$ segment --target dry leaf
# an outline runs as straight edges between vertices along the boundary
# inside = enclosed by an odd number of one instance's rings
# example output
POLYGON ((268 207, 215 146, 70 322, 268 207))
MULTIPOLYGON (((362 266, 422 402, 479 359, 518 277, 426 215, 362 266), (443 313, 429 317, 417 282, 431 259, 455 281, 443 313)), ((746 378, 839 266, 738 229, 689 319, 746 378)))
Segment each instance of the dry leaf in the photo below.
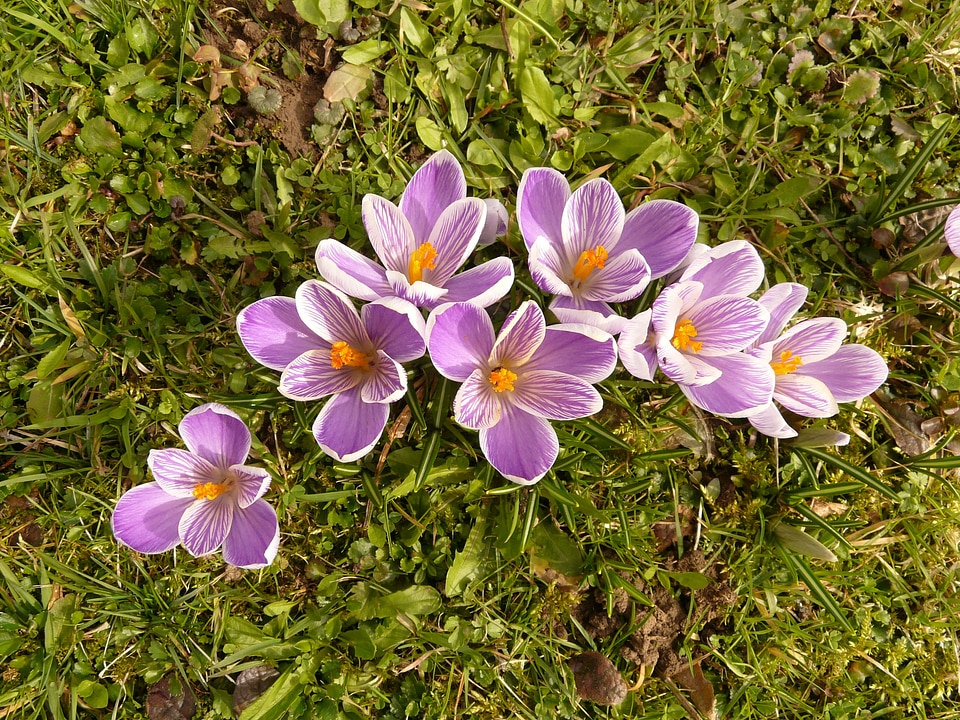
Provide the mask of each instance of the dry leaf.
POLYGON ((171 692, 170 684, 173 674, 169 674, 150 687, 146 700, 146 713, 150 720, 191 720, 196 712, 196 702, 195 697, 190 687, 183 679, 179 680, 180 694, 175 694, 171 692))
POLYGON ((234 713, 239 716, 243 711, 269 689, 279 677, 279 672, 270 665, 259 665, 242 671, 237 679, 232 701, 234 713))
POLYGON ((85 333, 81 324, 75 314, 60 294, 58 292, 58 300, 60 309, 64 319, 70 330, 78 340, 85 340, 85 333))
POLYGON ((680 671, 673 675, 672 679, 676 684, 689 692, 692 702, 701 715, 708 720, 717 720, 715 693, 712 684, 704 676, 699 662, 691 666, 686 666, 680 671))

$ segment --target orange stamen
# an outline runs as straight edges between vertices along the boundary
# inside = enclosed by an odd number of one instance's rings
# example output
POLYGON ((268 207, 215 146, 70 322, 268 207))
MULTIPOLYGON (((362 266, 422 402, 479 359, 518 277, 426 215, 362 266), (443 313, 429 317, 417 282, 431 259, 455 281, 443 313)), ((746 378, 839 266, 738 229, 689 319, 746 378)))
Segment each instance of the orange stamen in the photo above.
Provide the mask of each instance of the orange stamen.
POLYGON ((593 249, 582 252, 574 266, 573 273, 574 279, 580 282, 585 281, 594 270, 598 268, 603 268, 609 252, 602 246, 598 245, 593 249))
POLYGON ((192 492, 195 498, 199 500, 213 500, 229 490, 229 484, 225 483, 219 483, 208 482, 200 484, 196 484, 192 492))
POLYGON ((365 368, 369 367, 369 361, 367 355, 349 346, 349 344, 343 341, 338 341, 332 344, 330 354, 332 367, 338 370, 345 366, 360 368, 365 368))
POLYGON ((692 339, 698 335, 697 331, 692 322, 688 319, 683 319, 676 327, 671 343, 677 350, 684 351, 690 348, 695 354, 701 350, 703 343, 692 339))
POLYGON ((781 352, 779 361, 769 363, 777 376, 790 374, 795 372, 803 363, 800 356, 794 356, 791 350, 785 350, 781 352))
POLYGON ((489 380, 495 392, 514 391, 514 383, 517 379, 517 375, 508 369, 501 367, 497 367, 490 373, 489 380))
POLYGON ((408 271, 409 279, 411 283, 422 280, 424 270, 428 269, 432 269, 436 268, 437 251, 431 243, 425 242, 418 247, 411 255, 408 266, 408 271))

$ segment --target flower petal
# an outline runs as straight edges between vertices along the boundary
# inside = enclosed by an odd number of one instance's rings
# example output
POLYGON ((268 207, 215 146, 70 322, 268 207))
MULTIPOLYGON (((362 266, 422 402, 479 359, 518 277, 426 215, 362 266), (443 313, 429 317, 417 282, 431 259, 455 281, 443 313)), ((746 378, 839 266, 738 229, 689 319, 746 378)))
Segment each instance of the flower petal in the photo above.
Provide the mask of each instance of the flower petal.
POLYGON ((271 476, 265 469, 241 465, 235 465, 229 469, 236 482, 235 492, 237 505, 241 509, 247 508, 266 493, 271 484, 271 476))
POLYGON ((555 462, 559 452, 559 442, 555 431, 546 419, 534 416, 518 408, 504 406, 504 411, 500 421, 493 427, 480 430, 479 437, 482 452, 494 468, 510 481, 524 485, 533 484, 540 480, 555 462))
POLYGON ((779 361, 783 352, 789 351, 792 355, 800 357, 804 366, 830 357, 838 351, 848 333, 847 325, 842 319, 836 318, 819 317, 800 322, 785 333, 772 343, 771 361, 779 361))
POLYGON ((702 385, 680 385, 682 391, 693 404, 712 413, 728 417, 746 417, 756 414, 770 403, 773 396, 775 377, 769 365, 741 352, 719 357, 712 357, 703 360, 721 372, 720 378, 708 384, 702 385))
POLYGON ((563 238, 561 221, 566 203, 571 194, 569 184, 561 173, 551 168, 528 168, 524 173, 518 188, 516 214, 520 230, 528 251, 541 236, 557 249, 561 245, 563 238))
POLYGON ((589 383, 601 382, 615 370, 617 355, 613 337, 608 333, 589 325, 579 324, 562 324, 547 327, 543 341, 535 353, 524 366, 526 371, 556 371, 571 374, 589 383))
POLYGON ((155 479, 163 490, 173 497, 182 498, 193 498, 193 491, 196 485, 221 479, 222 472, 209 461, 202 457, 186 450, 174 448, 175 449, 151 449, 148 455, 147 464, 155 479))
POLYGON ((308 280, 297 288, 296 298, 297 309, 302 320, 313 332, 329 344, 342 340, 355 348, 368 345, 369 338, 351 301, 342 293, 331 285, 315 280, 308 280))
POLYGON ((563 267, 563 262, 557 250, 547 238, 541 237, 533 245, 529 252, 528 263, 533 281, 547 294, 571 296, 572 291, 568 283, 564 278, 566 272, 563 267))
POLYGON ((277 516, 270 504, 263 500, 258 500, 250 506, 240 511, 235 512, 230 530, 223 543, 223 558, 228 564, 244 568, 261 568, 269 565, 277 554, 280 536, 277 516))
POLYGON ((486 369, 495 339, 492 322, 485 309, 469 303, 451 303, 439 307, 429 315, 426 326, 427 343, 431 360, 440 374, 447 378, 461 382, 465 381, 476 368, 486 369))
POLYGON ((551 302, 549 308, 561 323, 576 325, 586 325, 591 326, 609 335, 614 335, 620 332, 626 323, 626 319, 618 314, 611 306, 604 302, 584 300, 578 297, 556 296, 551 302))
POLYGON ((658 367, 656 347, 650 326, 651 309, 639 314, 627 322, 620 333, 618 341, 618 354, 621 362, 626 370, 635 377, 645 380, 651 381, 658 367))
POLYGON ((514 284, 514 266, 507 257, 499 257, 456 275, 446 281, 445 286, 448 292, 444 297, 445 302, 470 302, 481 307, 488 307, 503 298, 514 284))
POLYGON ((425 330, 425 323, 421 314, 413 305, 398 298, 388 298, 363 305, 361 312, 361 320, 374 347, 382 351, 391 358, 399 362, 407 362, 422 357, 426 350, 424 338, 425 330))
MULTIPOLYGON (((712 382, 714 378, 702 375, 686 355, 673 347, 669 340, 657 340, 657 365, 667 378, 680 385, 704 384, 708 382, 712 382)), ((719 373, 715 373, 715 377, 719 377, 719 373)))
POLYGON ((948 246, 953 254, 960 257, 960 206, 956 206, 950 213, 947 219, 944 229, 944 236, 948 246))
POLYGON ((570 374, 553 371, 529 371, 525 369, 516 384, 512 397, 514 404, 521 409, 533 415, 553 420, 569 420, 585 417, 600 411, 603 406, 603 400, 592 384, 570 374))
POLYGON ((355 250, 334 239, 325 239, 319 243, 315 256, 316 263, 321 277, 331 285, 348 295, 366 301, 371 301, 394 294, 387 280, 384 268, 355 250))
POLYGON ((779 283, 768 290, 757 300, 770 314, 770 321, 764 331, 756 342, 757 345, 765 343, 777 338, 789 321, 802 305, 807 297, 808 287, 795 283, 779 283))
POLYGON ((275 370, 283 370, 291 361, 304 352, 316 347, 320 339, 300 319, 294 299, 285 297, 271 297, 257 301, 243 309, 237 317, 237 329, 242 343, 247 351, 258 363, 275 370))
POLYGON ((786 421, 774 403, 771 402, 767 407, 756 413, 748 416, 749 423, 761 433, 769 437, 784 438, 789 438, 797 436, 797 431, 792 428, 786 421))
POLYGON ((764 277, 763 263, 755 248, 746 241, 741 240, 726 242, 708 250, 690 264, 681 277, 681 281, 697 281, 704 285, 701 297, 705 298, 717 295, 749 295, 759 287, 764 277))
POLYGON ((686 315, 696 330, 695 341, 703 344, 696 354, 703 357, 713 357, 738 352, 751 345, 759 337, 769 320, 769 314, 758 302, 749 298, 728 295, 712 297, 699 303, 686 315))
POLYGON ((824 383, 838 402, 849 402, 858 400, 871 394, 887 380, 888 368, 882 357, 875 351, 863 345, 851 344, 840 347, 838 351, 828 358, 799 367, 795 374, 814 376, 824 383))
POLYGON ((638 250, 647 261, 653 279, 661 277, 678 267, 693 246, 698 232, 699 216, 694 210, 680 203, 668 200, 649 200, 630 212, 625 219, 619 247, 621 251, 630 248, 638 250))
POLYGON ((495 199, 490 198, 483 200, 486 210, 486 214, 483 228, 478 243, 478 247, 485 247, 491 244, 499 237, 506 235, 508 227, 509 214, 503 203, 495 199))
POLYGON ((828 386, 818 378, 797 373, 776 376, 776 386, 773 398, 785 408, 799 415, 807 417, 823 418, 835 415, 839 410, 836 400, 828 386))
POLYGON ((457 422, 465 427, 474 430, 491 427, 501 420, 502 406, 505 402, 493 389, 485 370, 478 368, 463 382, 454 399, 454 416, 457 422))
POLYGON ((307 352, 288 365, 281 376, 279 391, 288 398, 300 401, 310 401, 319 399, 354 388, 362 381, 363 370, 346 366, 337 369, 332 366, 330 349, 307 352))
POLYGON ((228 493, 213 500, 198 500, 188 507, 180 519, 179 530, 183 545, 192 556, 203 556, 216 551, 223 543, 230 531, 236 507, 233 499, 228 493))
POLYGON ((514 368, 523 364, 533 355, 544 339, 546 325, 542 311, 532 300, 521 303, 517 310, 508 316, 494 344, 490 357, 490 364, 495 365, 503 364, 514 368))
POLYGON ((625 215, 622 201, 611 183, 603 178, 596 178, 586 182, 573 192, 564 209, 561 221, 564 254, 574 264, 583 252, 601 246, 610 252, 617 246, 621 236, 625 215))
POLYGON ((479 198, 464 198, 447 207, 440 216, 429 237, 429 241, 437 252, 436 264, 434 268, 425 270, 423 274, 424 281, 437 286, 443 286, 465 262, 476 247, 486 216, 486 208, 479 198))
POLYGON ((680 314, 686 310, 692 309, 702 293, 702 284, 694 282, 680 282, 668 286, 662 290, 651 306, 651 323, 658 340, 662 337, 668 339, 673 337, 680 314))
POLYGON ((392 293, 417 307, 434 307, 443 302, 447 292, 445 288, 434 285, 422 280, 411 283, 405 273, 388 270, 386 274, 391 287, 392 293))
POLYGON ((449 151, 441 150, 433 155, 414 173, 399 202, 399 208, 407 219, 414 239, 417 245, 427 241, 439 217, 448 206, 466 197, 466 182, 462 168, 456 159, 449 151))
POLYGON ((336 395, 325 404, 313 425, 313 434, 318 444, 323 451, 340 462, 354 462, 368 453, 378 441, 385 427, 389 413, 389 403, 366 403, 362 401, 359 389, 355 389, 336 395))
POLYGON ((175 547, 180 543, 179 525, 180 518, 186 509, 195 501, 193 497, 175 497, 166 492, 154 481, 133 488, 125 493, 118 502, 111 519, 112 531, 119 542, 137 552, 154 554, 167 551, 175 547))
POLYGON ((595 270, 581 286, 580 294, 582 299, 618 303, 633 299, 639 296, 650 282, 650 271, 644 256, 634 249, 623 253, 619 253, 610 258, 602 269, 595 270))
POLYGON ((407 391, 407 375, 400 364, 386 355, 383 351, 378 351, 378 358, 373 370, 362 373, 360 389, 362 401, 366 403, 388 403, 396 401, 407 391))
POLYGON ((388 271, 407 273, 410 256, 418 245, 414 233, 406 216, 396 205, 382 197, 374 194, 365 194, 362 200, 361 209, 362 220, 370 241, 378 258, 388 271))
POLYGON ((209 403, 196 407, 184 416, 178 427, 182 439, 191 452, 204 458, 217 467, 226 469, 232 465, 242 464, 248 456, 251 445, 251 435, 246 425, 234 411, 219 403, 209 403))

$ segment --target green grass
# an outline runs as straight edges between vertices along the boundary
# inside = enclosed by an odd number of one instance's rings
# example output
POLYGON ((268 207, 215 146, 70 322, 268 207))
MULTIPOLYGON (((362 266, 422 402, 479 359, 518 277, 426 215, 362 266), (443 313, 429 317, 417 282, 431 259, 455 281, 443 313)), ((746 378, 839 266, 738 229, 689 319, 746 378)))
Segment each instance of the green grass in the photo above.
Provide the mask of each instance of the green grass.
MULTIPOLYGON (((53 2, 6 0, 0 26, 0 513, 0 716, 13 718, 144 717, 148 688, 170 673, 195 689, 201 717, 229 717, 237 673, 264 662, 278 668, 281 679, 243 718, 627 718, 683 718, 698 700, 681 681, 653 674, 616 709, 578 699, 567 659, 590 648, 610 656, 631 686, 642 676, 630 655, 648 622, 676 613, 661 651, 702 669, 723 718, 953 718, 960 698, 957 591, 960 539, 956 430, 960 394, 958 261, 942 254, 942 217, 915 214, 949 206, 960 192, 956 58, 960 12, 951 2, 772 3, 537 1, 321 4, 331 15, 291 36, 263 15, 264 35, 247 65, 230 40, 220 51, 230 83, 216 102, 209 99, 215 67, 191 59, 198 45, 236 34, 250 11, 220 12, 188 2, 53 2), (316 276, 312 250, 327 236, 367 249, 358 207, 368 191, 396 199, 422 158, 444 145, 458 156, 475 195, 499 197, 512 209, 523 169, 550 163, 576 182, 596 172, 613 181, 628 207, 651 197, 677 199, 700 211, 705 243, 746 237, 764 256, 769 283, 791 280, 811 285, 807 314, 840 316, 890 364, 890 381, 878 394, 823 424, 853 436, 843 449, 806 450, 754 436, 748 425, 695 413, 672 387, 616 374, 602 385, 605 411, 590 420, 557 425, 563 450, 553 472, 533 489, 510 486, 479 457, 476 436, 451 420, 452 389, 423 360, 410 366, 409 406, 411 423, 380 460, 385 441, 358 464, 336 464, 318 450, 309 430, 319 406, 292 403, 277 392, 277 374, 253 364, 233 331, 239 309, 316 276), (175 427, 189 409, 213 399, 233 407, 255 431, 254 458, 277 478, 268 497, 281 518, 282 543, 276 563, 260 572, 230 570, 219 557, 139 556, 118 546, 110 531, 110 512, 123 491, 145 480, 148 450, 179 445, 175 427), (346 102, 342 121, 305 128, 314 157, 292 157, 277 119, 249 114, 237 78, 253 67, 265 84, 322 82, 341 56, 375 76, 374 90, 346 102), (380 19, 380 30, 350 48, 334 41, 331 64, 323 65, 323 42, 346 13, 380 19), (804 554, 778 526, 802 529, 838 557, 834 563, 804 554), (590 596, 598 607, 588 618, 578 606, 590 596)), ((510 254, 519 272, 511 303, 530 296, 522 241, 514 222, 506 239, 481 255, 510 254)))

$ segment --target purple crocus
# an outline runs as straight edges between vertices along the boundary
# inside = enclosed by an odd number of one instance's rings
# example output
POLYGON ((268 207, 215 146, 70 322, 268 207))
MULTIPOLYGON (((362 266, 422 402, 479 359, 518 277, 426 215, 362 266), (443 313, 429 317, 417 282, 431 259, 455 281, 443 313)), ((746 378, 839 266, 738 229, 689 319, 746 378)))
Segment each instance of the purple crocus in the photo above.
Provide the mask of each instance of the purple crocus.
POLYGON ((362 201, 362 220, 381 266, 334 239, 321 240, 316 252, 316 261, 321 277, 349 296, 368 301, 386 297, 400 297, 419 307, 431 309, 444 302, 469 301, 485 307, 499 300, 509 291, 514 279, 514 267, 508 258, 496 258, 462 273, 456 274, 481 241, 487 242, 506 231, 505 210, 499 202, 466 197, 466 180, 462 169, 451 153, 440 150, 415 172, 397 205, 375 194, 366 194, 362 201))
POLYGON ((528 251, 531 275, 541 289, 556 296, 549 307, 562 322, 589 323, 613 334, 618 333, 626 321, 609 304, 632 300, 641 294, 651 279, 659 278, 677 267, 686 256, 696 238, 699 219, 696 212, 682 204, 666 200, 649 200, 627 214, 612 183, 602 179, 589 180, 573 192, 562 174, 553 169, 540 167, 525 170, 518 190, 517 211, 518 223, 528 251))
POLYGON ((960 257, 960 204, 949 213, 944 229, 944 236, 949 248, 954 255, 960 257))
POLYGON ((377 442, 386 424, 391 403, 404 395, 408 380, 401 363, 421 357, 425 351, 423 317, 411 304, 398 298, 387 298, 363 305, 359 314, 346 296, 326 283, 311 280, 298 287, 296 298, 272 297, 257 301, 240 312, 236 326, 244 347, 261 364, 282 372, 279 390, 286 397, 301 401, 311 401, 333 396, 324 406, 313 425, 313 435, 324 452, 343 462, 353 462, 369 452, 377 442))
POLYGON ((612 336, 589 325, 562 324, 546 327, 543 313, 535 303, 527 301, 508 317, 497 337, 487 312, 473 303, 444 304, 430 315, 427 322, 428 347, 435 367, 443 376, 462 383, 454 402, 455 420, 465 427, 479 431, 480 448, 487 459, 505 478, 520 484, 533 484, 544 476, 559 455, 558 437, 548 420, 567 420, 588 416, 602 409, 602 399, 592 384, 601 381, 614 370, 617 351, 612 336))
POLYGON ((763 264, 756 251, 745 241, 733 241, 713 248, 693 261, 677 282, 665 288, 654 302, 652 308, 629 320, 619 337, 620 360, 629 373, 650 381, 657 368, 677 384, 694 405, 716 414, 731 417, 746 417, 767 406, 771 399, 774 385, 774 373, 767 362, 742 352, 758 339, 769 321, 769 312, 760 303, 747 297, 763 280, 763 264))
POLYGON ((270 476, 265 470, 244 465, 251 446, 251 434, 243 422, 230 408, 211 402, 193 409, 180 421, 179 432, 188 449, 150 450, 147 463, 156 481, 136 486, 121 496, 112 516, 112 529, 119 542, 141 553, 162 553, 182 544, 191 555, 200 556, 212 553, 222 546, 224 560, 231 565, 247 568, 265 567, 273 561, 279 546, 279 527, 275 511, 262 497, 271 484, 270 476))
MULTIPOLYGON (((823 418, 833 416, 838 412, 838 403, 858 400, 872 393, 885 382, 888 372, 886 364, 878 353, 862 344, 842 344, 848 333, 846 324, 840 318, 817 318, 801 321, 785 332, 784 328, 806 299, 807 287, 792 283, 781 283, 770 288, 758 301, 770 312, 770 322, 748 353, 769 364, 775 375, 774 401, 788 410, 804 417, 823 418)), ((747 417, 752 425, 766 435, 783 438, 793 437, 798 434, 786 421, 774 403, 770 402, 765 408, 747 417)))

